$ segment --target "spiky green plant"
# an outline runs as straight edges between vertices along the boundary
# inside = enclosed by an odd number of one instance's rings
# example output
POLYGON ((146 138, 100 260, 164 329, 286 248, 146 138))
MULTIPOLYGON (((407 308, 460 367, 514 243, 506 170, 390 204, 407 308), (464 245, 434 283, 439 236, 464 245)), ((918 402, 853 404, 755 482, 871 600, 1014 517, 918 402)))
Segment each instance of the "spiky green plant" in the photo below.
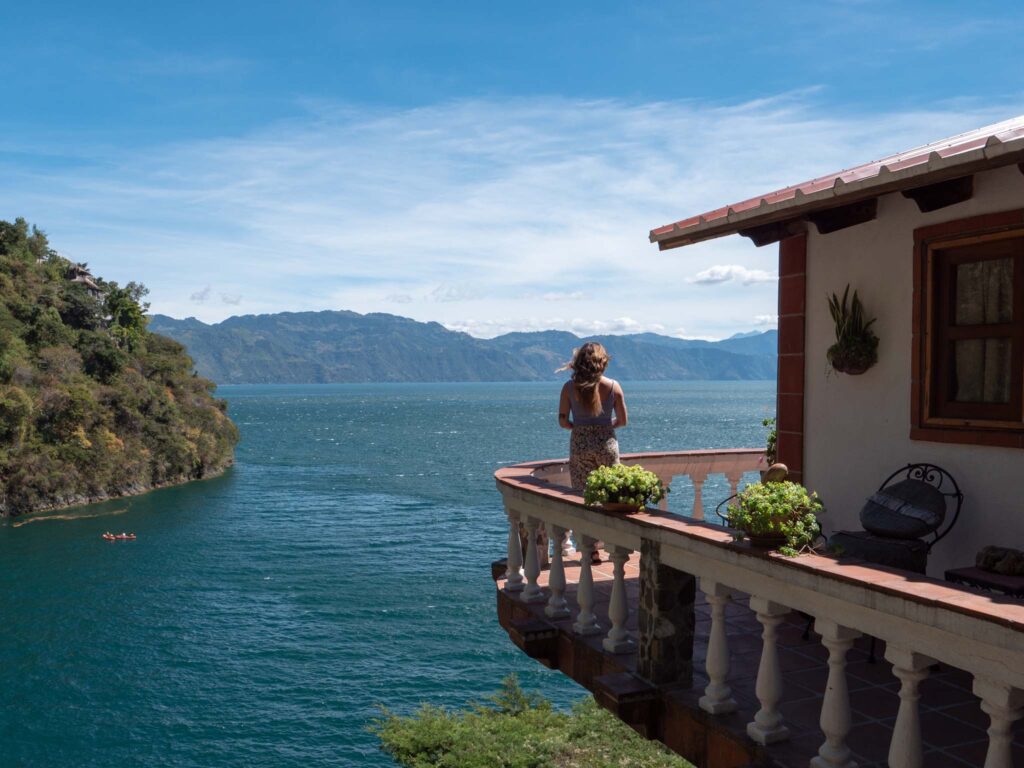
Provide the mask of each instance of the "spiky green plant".
POLYGON ((841 298, 834 292, 829 298, 829 309, 835 326, 836 342, 827 350, 827 359, 834 369, 840 372, 855 373, 862 373, 876 363, 878 358, 877 350, 879 341, 871 328, 876 319, 868 319, 856 290, 851 299, 849 295, 850 287, 848 283, 841 298))

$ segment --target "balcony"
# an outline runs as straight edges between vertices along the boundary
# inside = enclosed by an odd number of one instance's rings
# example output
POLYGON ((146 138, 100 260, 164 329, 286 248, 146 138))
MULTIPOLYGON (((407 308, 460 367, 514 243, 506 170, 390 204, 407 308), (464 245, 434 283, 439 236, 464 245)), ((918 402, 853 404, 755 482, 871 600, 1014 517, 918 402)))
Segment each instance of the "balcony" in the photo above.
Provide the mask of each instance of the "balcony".
POLYGON ((733 450, 629 455, 624 463, 640 463, 677 489, 694 487, 687 510, 652 509, 628 517, 586 507, 568 486, 565 460, 508 466, 495 474, 509 522, 507 559, 494 564, 499 621, 517 647, 592 691, 601 703, 645 736, 658 739, 702 768, 738 768, 742 766, 808 766, 812 768, 974 766, 1009 768, 1024 763, 1024 602, 988 595, 915 574, 817 554, 788 558, 737 542, 709 511, 763 463, 758 451, 733 450), (592 567, 590 554, 599 541, 608 559, 592 567), (536 542, 544 530, 555 546, 522 546, 522 540, 536 542), (573 551, 565 532, 572 530, 580 551, 573 551))

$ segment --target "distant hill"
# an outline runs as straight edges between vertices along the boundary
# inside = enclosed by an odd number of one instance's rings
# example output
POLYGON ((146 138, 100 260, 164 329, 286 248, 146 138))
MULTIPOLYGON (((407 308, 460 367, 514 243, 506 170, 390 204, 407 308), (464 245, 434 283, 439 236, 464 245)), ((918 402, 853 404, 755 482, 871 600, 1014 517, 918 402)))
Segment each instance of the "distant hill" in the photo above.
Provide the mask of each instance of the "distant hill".
MULTIPOLYGON (((222 383, 426 382, 435 381, 523 381, 554 380, 566 376, 554 372, 583 340, 570 332, 555 331, 512 333, 487 340, 447 329, 435 322, 425 323, 381 312, 362 315, 348 310, 237 316, 215 324, 205 324, 193 318, 181 320, 154 314, 148 329, 173 338, 186 346, 200 374, 222 383)), ((613 357, 608 375, 625 380, 673 380, 774 379, 776 368, 777 332, 772 331, 715 342, 679 339, 653 334, 586 337, 603 342, 613 357)))

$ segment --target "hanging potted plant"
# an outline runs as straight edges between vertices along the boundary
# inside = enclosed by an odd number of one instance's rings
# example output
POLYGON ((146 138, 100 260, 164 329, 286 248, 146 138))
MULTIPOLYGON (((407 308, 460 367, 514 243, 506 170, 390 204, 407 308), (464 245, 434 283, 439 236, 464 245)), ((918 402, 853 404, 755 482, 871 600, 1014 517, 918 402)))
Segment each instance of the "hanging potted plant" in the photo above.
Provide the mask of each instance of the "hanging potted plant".
POLYGON ((879 340, 871 329, 876 319, 866 319, 865 310, 855 290, 852 299, 848 302, 850 285, 847 285, 841 299, 834 292, 829 299, 830 312, 835 325, 836 341, 827 351, 827 358, 833 369, 838 372, 853 375, 862 374, 877 362, 878 356, 877 351, 879 340))
POLYGON ((777 549, 783 554, 793 556, 810 546, 821 536, 821 527, 816 516, 825 510, 816 495, 794 481, 754 483, 739 493, 729 511, 727 519, 729 526, 744 532, 756 548, 777 549))

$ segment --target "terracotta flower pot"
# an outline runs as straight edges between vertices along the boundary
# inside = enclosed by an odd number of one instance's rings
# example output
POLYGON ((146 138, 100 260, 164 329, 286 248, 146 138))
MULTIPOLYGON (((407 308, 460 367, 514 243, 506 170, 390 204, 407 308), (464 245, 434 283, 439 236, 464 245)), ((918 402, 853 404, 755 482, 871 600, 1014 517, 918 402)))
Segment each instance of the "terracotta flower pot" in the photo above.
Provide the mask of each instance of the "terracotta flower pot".
POLYGON ((787 543, 787 536, 781 533, 761 534, 753 534, 748 532, 747 534, 752 546, 762 549, 776 550, 783 546, 787 543))
POLYGON ((603 502, 600 508, 606 511, 627 514, 631 514, 636 513, 644 509, 643 505, 638 506, 630 503, 614 502, 603 502))

